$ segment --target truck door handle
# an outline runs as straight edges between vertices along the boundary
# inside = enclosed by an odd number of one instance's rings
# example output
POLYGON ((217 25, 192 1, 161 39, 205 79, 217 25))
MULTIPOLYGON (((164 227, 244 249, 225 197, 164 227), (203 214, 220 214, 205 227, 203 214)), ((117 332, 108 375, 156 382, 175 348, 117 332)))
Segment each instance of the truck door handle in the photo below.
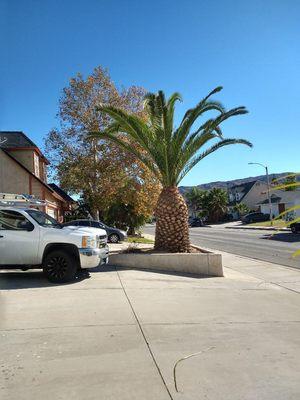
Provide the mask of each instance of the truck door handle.
POLYGON ((0 235, 0 238, 3 238, 5 236, 0 235))

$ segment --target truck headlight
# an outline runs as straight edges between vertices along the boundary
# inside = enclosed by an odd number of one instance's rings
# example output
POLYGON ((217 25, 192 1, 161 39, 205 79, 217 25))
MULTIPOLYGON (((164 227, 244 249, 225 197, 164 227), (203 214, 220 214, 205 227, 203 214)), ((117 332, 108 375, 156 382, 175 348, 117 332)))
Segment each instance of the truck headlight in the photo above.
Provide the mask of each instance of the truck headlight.
POLYGON ((97 244, 96 239, 96 237, 88 236, 83 236, 82 239, 82 248, 95 248, 97 244))

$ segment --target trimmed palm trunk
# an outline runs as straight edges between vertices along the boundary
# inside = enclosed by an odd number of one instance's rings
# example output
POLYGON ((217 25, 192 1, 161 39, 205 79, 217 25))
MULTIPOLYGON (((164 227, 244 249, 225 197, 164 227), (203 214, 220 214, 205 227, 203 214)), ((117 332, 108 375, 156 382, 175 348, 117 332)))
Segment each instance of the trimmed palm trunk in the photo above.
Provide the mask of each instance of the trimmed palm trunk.
POLYGON ((188 219, 188 209, 184 199, 176 186, 172 186, 163 188, 158 200, 155 212, 156 220, 155 249, 170 252, 189 252, 190 250, 188 219))

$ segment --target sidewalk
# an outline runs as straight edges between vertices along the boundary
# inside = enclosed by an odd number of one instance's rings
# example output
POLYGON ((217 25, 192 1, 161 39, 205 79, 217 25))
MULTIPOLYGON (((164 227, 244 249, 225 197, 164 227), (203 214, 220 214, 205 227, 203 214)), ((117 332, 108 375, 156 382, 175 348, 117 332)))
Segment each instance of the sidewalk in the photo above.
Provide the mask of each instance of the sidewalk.
POLYGON ((276 231, 289 231, 290 233, 290 229, 288 228, 271 227, 259 226, 241 225, 243 224, 239 225, 233 226, 227 226, 224 228, 229 229, 234 229, 247 230, 251 230, 276 231))
POLYGON ((240 221, 231 221, 233 222, 229 222, 217 224, 213 224, 207 225, 217 229, 234 229, 253 230, 258 230, 277 231, 290 231, 290 229, 288 228, 279 228, 273 227, 259 226, 255 226, 244 224, 240 221))
POLYGON ((300 400, 300 271, 223 252, 225 278, 203 278, 187 275, 110 268, 91 270, 90 277, 69 285, 56 286, 43 281, 40 272, 12 273, 0 272, 0 337, 1 370, 0 399, 35 400, 39 399, 106 400, 202 400, 300 400), (174 389, 173 368, 178 359, 203 351, 203 353, 178 363, 177 382, 179 393, 174 389))

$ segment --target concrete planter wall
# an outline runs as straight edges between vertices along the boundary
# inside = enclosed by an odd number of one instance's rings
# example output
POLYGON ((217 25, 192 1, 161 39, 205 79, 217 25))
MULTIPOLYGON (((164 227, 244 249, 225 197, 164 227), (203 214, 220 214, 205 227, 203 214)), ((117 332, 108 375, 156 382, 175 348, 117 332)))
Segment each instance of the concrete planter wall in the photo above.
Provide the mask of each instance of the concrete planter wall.
POLYGON ((214 276, 223 277, 222 260, 221 255, 207 252, 208 253, 160 253, 154 254, 144 253, 127 253, 111 254, 109 258, 109 265, 120 267, 156 270, 194 274, 205 276, 214 276))

